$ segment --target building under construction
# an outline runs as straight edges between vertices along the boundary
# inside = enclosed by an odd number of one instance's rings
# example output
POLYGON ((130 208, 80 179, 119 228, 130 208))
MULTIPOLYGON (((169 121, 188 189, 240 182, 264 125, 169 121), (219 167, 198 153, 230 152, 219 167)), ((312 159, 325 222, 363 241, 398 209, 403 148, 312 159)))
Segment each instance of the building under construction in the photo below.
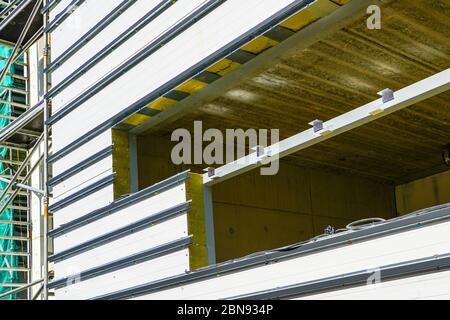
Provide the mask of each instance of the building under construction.
POLYGON ((92 299, 450 299, 450 0, 0 0, 0 299, 92 299), (189 149, 182 148, 181 161, 173 161, 182 137, 190 137, 189 149), (244 134, 244 139, 225 139, 231 129, 244 134), (252 140, 251 132, 264 133, 267 139, 252 140), (201 158, 212 149, 213 162, 201 158))

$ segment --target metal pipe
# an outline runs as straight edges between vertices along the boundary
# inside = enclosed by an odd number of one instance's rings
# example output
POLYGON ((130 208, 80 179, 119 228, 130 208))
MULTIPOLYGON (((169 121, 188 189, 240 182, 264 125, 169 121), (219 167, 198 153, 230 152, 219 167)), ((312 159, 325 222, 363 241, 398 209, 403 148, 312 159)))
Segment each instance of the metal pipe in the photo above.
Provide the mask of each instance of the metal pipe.
MULTIPOLYGON (((21 50, 17 55, 16 59, 15 59, 14 63, 21 63, 17 61, 21 55, 23 55, 42 35, 43 33, 43 27, 41 27, 28 41, 27 43, 23 45, 21 50)), ((29 65, 27 64, 22 64, 25 65, 29 65)))
POLYGON ((20 116, 14 121, 0 131, 0 143, 4 143, 8 139, 16 133, 27 134, 27 130, 23 129, 27 124, 41 114, 43 107, 44 101, 42 100, 34 106, 30 108, 24 113, 20 116))
MULTIPOLYGON (((33 8, 33 9, 22 31, 10 57, 7 62, 3 70, 1 71, 0 76, 0 83, 2 83, 4 78, 7 74, 10 67, 15 60, 20 47, 21 47, 23 41, 28 32, 29 29, 34 19, 38 12, 43 0, 38 0, 33 8)), ((0 23, 0 30, 2 30, 1 25, 3 23, 0 23)))
MULTIPOLYGON (((23 171, 27 166, 31 158, 39 147, 40 142, 44 139, 44 134, 42 134, 37 141, 35 146, 32 149, 25 159, 22 164, 16 172, 10 182, 7 186, 3 191, 2 195, 0 197, 0 203, 3 201, 6 196, 7 192, 11 190, 12 186, 23 171)), ((4 211, 0 211, 0 216, 3 212, 4 211)))
MULTIPOLYGON (((13 192, 2 206, 0 210, 0 215, 9 207, 10 203, 14 200, 15 196, 19 193, 20 189, 21 188, 17 188, 13 192)), ((31 175, 38 167, 40 163, 43 159, 44 155, 42 154, 38 160, 24 178, 23 181, 25 184, 27 181, 31 176, 31 175)), ((6 194, 6 192, 5 191, 2 195, 2 196, 6 194)), ((1 204, 1 200, 0 202, 1 204)))
MULTIPOLYGON (((43 261, 44 265, 43 270, 43 275, 44 279, 43 286, 43 300, 48 300, 48 282, 49 278, 48 273, 48 215, 49 195, 48 178, 49 170, 48 166, 49 150, 49 129, 48 120, 50 115, 51 101, 47 98, 47 94, 50 89, 47 72, 43 72, 44 88, 44 98, 45 96, 43 113, 44 121, 44 151, 43 155, 44 157, 43 180, 44 189, 43 202, 43 232, 44 240, 43 247, 44 251, 43 254, 43 261)), ((44 49, 43 70, 46 70, 50 61, 50 38, 48 33, 44 31, 44 49)), ((43 30, 46 30, 49 20, 49 13, 47 10, 43 16, 43 30)), ((49 0, 44 0, 44 6, 45 8, 49 0)))
POLYGON ((44 287, 44 285, 42 284, 33 296, 31 300, 36 300, 37 298, 41 293, 44 287))
POLYGON ((39 279, 41 280, 38 280, 23 286, 10 291, 2 294, 0 294, 0 299, 1 299, 8 296, 22 291, 28 289, 28 288, 38 284, 44 281, 44 279, 39 279))
MULTIPOLYGON (((44 191, 27 185, 25 184, 19 183, 15 183, 16 188, 18 188, 33 192, 39 194, 43 195, 44 191)), ((10 183, 11 181, 11 180, 1 177, 0 176, 0 181, 7 182, 5 183, 10 183)))

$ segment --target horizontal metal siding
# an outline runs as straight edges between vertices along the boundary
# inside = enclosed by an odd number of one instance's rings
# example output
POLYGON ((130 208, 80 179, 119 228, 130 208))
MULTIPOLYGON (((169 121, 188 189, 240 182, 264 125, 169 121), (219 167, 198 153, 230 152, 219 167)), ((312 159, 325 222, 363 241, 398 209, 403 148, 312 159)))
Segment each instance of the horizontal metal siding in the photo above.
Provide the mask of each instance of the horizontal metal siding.
POLYGON ((76 165, 69 168, 63 172, 51 178, 48 183, 49 187, 53 187, 72 177, 83 170, 100 161, 111 156, 113 151, 112 146, 108 146, 91 156, 85 159, 81 162, 76 165))
MULTIPOLYGON (((92 39, 83 45, 77 53, 68 59, 56 70, 52 73, 53 77, 53 85, 48 94, 50 97, 54 98, 58 105, 61 103, 65 103, 76 94, 88 87, 95 81, 110 71, 113 66, 122 61, 144 45, 155 34, 151 33, 139 43, 130 40, 137 37, 137 26, 150 23, 160 15, 174 6, 172 2, 168 0, 154 0, 152 1, 143 1, 137 2, 107 26, 92 39), (97 67, 98 73, 91 72, 91 78, 82 75, 90 69, 95 70, 94 66, 99 64, 102 66, 97 67), (72 89, 68 90, 60 91, 65 88, 72 89), (84 79, 84 81, 76 80, 77 79, 84 79)), ((154 28, 162 32, 164 25, 154 28)), ((91 19, 88 14, 84 19, 91 19)), ((173 23, 178 16, 175 15, 173 23)))
POLYGON ((382 300, 442 300, 446 300, 450 299, 450 271, 444 271, 442 272, 436 272, 429 274, 395 280, 387 282, 383 282, 377 285, 367 286, 361 286, 319 294, 309 295, 305 297, 294 298, 291 300, 382 300))
MULTIPOLYGON (((67 154, 63 157, 60 157, 57 162, 51 159, 54 157, 50 157, 50 162, 52 163, 53 175, 56 176, 64 172, 68 169, 76 165, 82 161, 89 158, 100 150, 104 148, 112 146, 112 134, 111 130, 105 130, 105 131, 97 135, 87 142, 80 146, 73 152, 67 154)), ((72 128, 65 128, 62 126, 53 126, 52 130, 53 130, 54 141, 52 147, 53 153, 57 152, 66 147, 58 137, 65 134, 66 130, 70 130, 72 128)))
POLYGON ((151 217, 152 215, 168 209, 176 205, 186 202, 186 191, 184 184, 182 184, 155 196, 133 204, 121 210, 85 225, 69 232, 58 238, 55 242, 55 253, 59 252, 94 238, 113 231, 123 226, 137 221, 146 217, 151 217))
MULTIPOLYGON (((66 144, 76 137, 94 127, 108 116, 115 114, 131 103, 129 102, 143 96, 163 83, 175 77, 195 62, 200 60, 241 34, 250 27, 256 25, 260 20, 268 17, 277 9, 282 8, 292 1, 282 1, 274 3, 247 1, 244 9, 241 2, 229 0, 190 28, 161 48, 144 61, 80 106, 77 110, 66 116, 69 124, 76 118, 81 116, 73 114, 80 112, 86 119, 79 128, 70 135, 66 135, 66 144), (251 20, 245 15, 245 10, 252 10, 253 14, 251 20), (158 73, 158 78, 149 77, 146 75, 158 73), (98 105, 109 105, 99 111, 98 105), (123 90, 127 92, 126 96, 122 95, 123 90), (177 50, 182 47, 185 50, 177 50), (143 82, 147 86, 141 86, 143 82)), ((140 32, 146 32, 146 28, 140 32)))
POLYGON ((68 223, 95 210, 106 206, 113 202, 113 185, 109 185, 91 194, 76 202, 59 210, 54 215, 53 220, 54 224, 54 228, 57 228, 64 224, 68 223))
POLYGON ((73 269, 86 270, 134 254, 162 245, 166 243, 180 239, 187 236, 187 220, 186 213, 171 219, 139 231, 131 233, 127 236, 93 248, 92 249, 56 262, 54 267, 56 278, 62 278, 68 276, 73 269))
POLYGON ((114 174, 109 174, 109 175, 89 184, 81 189, 60 200, 52 202, 49 207, 49 211, 54 213, 60 210, 77 202, 85 197, 90 195, 110 185, 114 182, 114 174))
POLYGON ((100 298, 122 298, 136 297, 143 299, 220 299, 233 297, 314 280, 377 267, 448 253, 450 239, 447 235, 450 230, 450 215, 448 206, 443 206, 429 213, 410 217, 367 229, 347 233, 305 244, 278 252, 272 252, 218 265, 193 273, 178 276, 178 278, 164 279, 127 291, 100 298), (358 238, 364 234, 373 236, 368 238, 358 238), (349 239, 342 242, 338 239, 349 239))
POLYGON ((91 164, 89 167, 85 168, 76 174, 53 187, 52 189, 53 199, 54 202, 59 202, 66 198, 70 197, 77 192, 98 181, 104 178, 113 174, 112 161, 112 154, 110 156, 100 160, 95 163, 91 164))
MULTIPOLYGON (((81 40, 80 37, 93 27, 96 23, 106 16, 121 0, 88 0, 73 11, 69 17, 51 33, 52 39, 52 45, 51 60, 55 59, 69 47, 76 42, 81 40), (91 19, 86 19, 87 15, 93 18, 91 19)), ((71 0, 64 0, 55 9, 50 11, 50 24, 57 19, 56 16, 61 14, 68 9, 70 9, 71 0)))
POLYGON ((90 299, 97 295, 127 288, 140 284, 144 282, 171 276, 189 269, 189 251, 185 248, 184 250, 156 259, 145 262, 91 279, 77 283, 73 285, 57 289, 55 293, 56 299, 64 300, 67 299, 90 299))
MULTIPOLYGON (((156 279, 160 276, 172 275, 189 270, 189 256, 187 248, 191 241, 188 232, 187 218, 190 206, 186 199, 186 188, 184 183, 188 178, 188 173, 184 172, 126 198, 120 199, 109 205, 77 218, 81 221, 63 233, 53 232, 55 253, 49 258, 57 279, 50 284, 50 288, 56 288, 56 299, 84 299, 91 298, 97 293, 109 293, 108 288, 123 288, 144 283, 149 279, 156 279), (80 283, 72 282, 74 274, 81 274, 80 283)), ((71 224, 70 220, 67 224, 59 225, 60 230, 71 224)), ((55 218, 60 217, 57 211, 55 218)))
POLYGON ((184 183, 188 178, 188 171, 186 171, 171 177, 130 195, 129 196, 120 198, 109 205, 90 212, 58 228, 54 229, 49 232, 49 236, 56 238, 77 229, 113 214, 119 211, 139 203, 143 202, 152 197, 167 190, 184 183))

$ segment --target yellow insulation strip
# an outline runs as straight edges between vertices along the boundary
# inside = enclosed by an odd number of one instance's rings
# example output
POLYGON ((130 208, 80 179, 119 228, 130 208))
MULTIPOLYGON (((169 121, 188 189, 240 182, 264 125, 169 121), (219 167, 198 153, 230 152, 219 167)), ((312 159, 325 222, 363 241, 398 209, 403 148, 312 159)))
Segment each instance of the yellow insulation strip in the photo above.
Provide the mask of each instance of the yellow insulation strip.
POLYGON ((206 83, 193 79, 191 79, 180 86, 176 88, 176 90, 192 94, 206 87, 207 85, 206 83))
POLYGON ((279 43, 276 41, 271 39, 264 36, 260 36, 241 48, 241 50, 249 52, 254 54, 258 54, 264 51, 269 48, 276 46, 279 43))
POLYGON ((114 198, 115 200, 126 194, 130 192, 129 163, 129 147, 128 132, 124 130, 112 129, 113 155, 113 169, 116 174, 114 181, 114 198))
POLYGON ((326 0, 318 0, 312 4, 306 9, 301 10, 301 11, 285 21, 279 25, 294 31, 297 31, 312 23, 320 18, 329 14, 339 8, 339 5, 330 1, 326 0))
POLYGON ((176 103, 177 101, 175 100, 163 97, 161 97, 147 106, 149 107, 149 108, 157 110, 163 111, 167 109, 176 103))
POLYGON ((186 182, 186 191, 187 199, 191 201, 191 207, 188 216, 188 234, 193 236, 192 244, 189 248, 190 270, 195 270, 208 265, 208 260, 206 242, 206 232, 204 206, 203 181, 202 175, 193 173, 189 173, 189 178, 186 182))
POLYGON ((236 69, 240 66, 240 64, 236 62, 234 62, 228 59, 223 59, 208 69, 207 71, 218 74, 218 75, 223 76, 228 73, 236 69))
POLYGON ((132 125, 134 126, 137 126, 148 121, 151 117, 146 115, 140 114, 134 114, 131 116, 122 123, 132 125))

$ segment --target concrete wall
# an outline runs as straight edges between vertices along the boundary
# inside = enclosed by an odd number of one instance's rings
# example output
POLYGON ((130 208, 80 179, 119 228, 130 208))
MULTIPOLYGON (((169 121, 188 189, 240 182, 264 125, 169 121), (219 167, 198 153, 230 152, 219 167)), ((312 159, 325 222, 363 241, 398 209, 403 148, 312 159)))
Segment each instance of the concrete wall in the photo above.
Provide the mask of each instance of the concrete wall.
MULTIPOLYGON (((395 198, 394 187, 365 179, 316 171, 288 164, 282 162, 279 173, 275 176, 260 176, 258 171, 253 171, 215 186, 213 190, 213 200, 216 252, 217 262, 243 256, 247 254, 291 244, 322 234, 326 226, 331 225, 338 229, 344 227, 350 222, 364 218, 373 217, 391 218, 395 216, 395 198)), ((187 166, 175 166, 170 159, 171 143, 166 139, 148 137, 138 137, 138 151, 139 183, 142 188, 189 168, 187 166)), ((204 167, 194 166, 190 169, 199 173, 204 167)))
POLYGON ((418 210, 441 204, 450 203, 450 170, 445 172, 428 177, 427 177, 402 185, 396 187, 396 191, 397 211, 399 215, 406 214, 418 210))

